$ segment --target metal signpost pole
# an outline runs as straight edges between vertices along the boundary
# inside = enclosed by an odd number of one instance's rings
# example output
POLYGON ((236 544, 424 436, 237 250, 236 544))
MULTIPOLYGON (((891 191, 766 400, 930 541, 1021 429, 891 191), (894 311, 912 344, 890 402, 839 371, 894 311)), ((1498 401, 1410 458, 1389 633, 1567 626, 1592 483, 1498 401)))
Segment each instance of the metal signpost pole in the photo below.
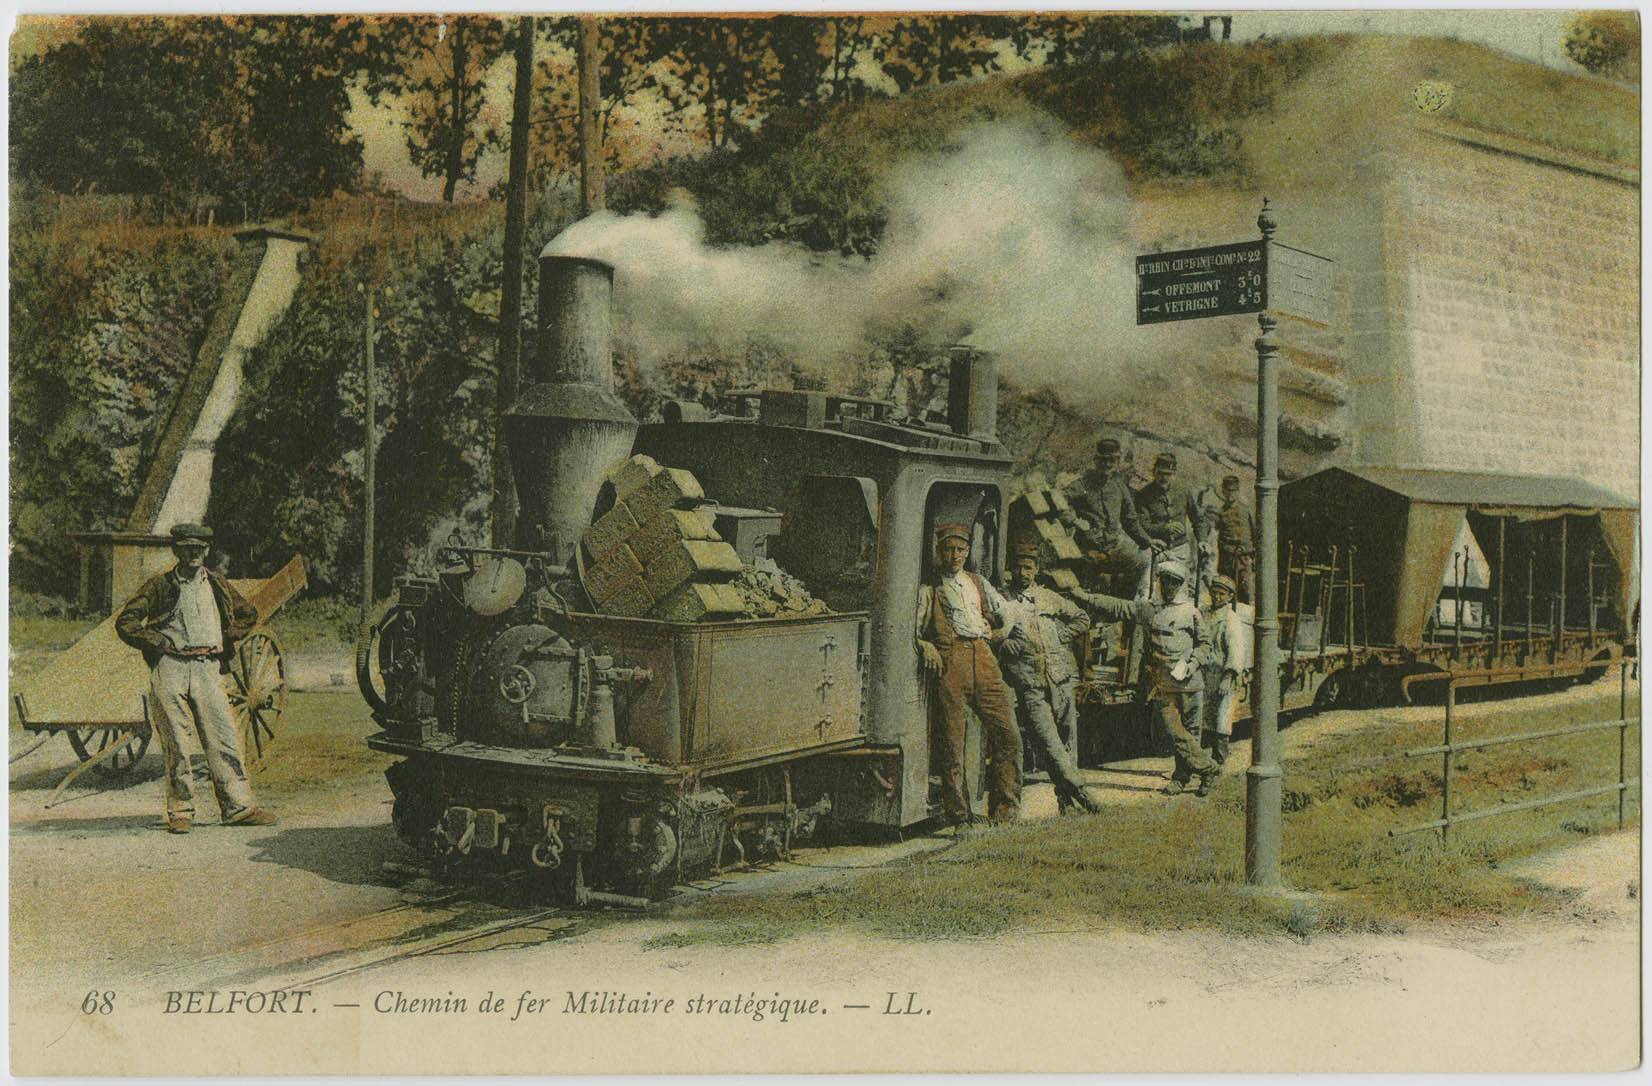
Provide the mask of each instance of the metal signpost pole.
MULTIPOLYGON (((1265 307, 1258 315, 1260 334, 1255 341, 1258 366, 1258 415, 1256 505, 1260 539, 1256 547, 1255 680, 1252 765, 1247 771, 1245 870, 1249 885, 1271 887, 1281 884, 1282 773, 1280 763, 1277 719, 1280 695, 1278 593, 1278 341, 1273 334, 1277 323, 1265 307)), ((1263 268, 1276 223, 1265 199, 1257 223, 1262 234, 1263 268)))
MULTIPOLYGON (((1136 257, 1136 324, 1143 325, 1256 313, 1261 335, 1255 340, 1258 364, 1257 526, 1253 762, 1248 771, 1245 860, 1247 883, 1263 888, 1281 885, 1282 786, 1277 717, 1280 700, 1278 474, 1278 344, 1276 313, 1327 328, 1332 318, 1331 289, 1332 260, 1272 241, 1277 226, 1266 199, 1257 221, 1262 237, 1258 240, 1194 249, 1143 254, 1136 257)), ((1322 623, 1328 619, 1336 566, 1334 550, 1329 580, 1321 587, 1322 623)), ((1302 577, 1297 612, 1306 596, 1308 545, 1302 544, 1302 577)), ((1349 553, 1349 592, 1352 599, 1352 549, 1349 553)), ((1321 655, 1328 626, 1321 628, 1321 655)))

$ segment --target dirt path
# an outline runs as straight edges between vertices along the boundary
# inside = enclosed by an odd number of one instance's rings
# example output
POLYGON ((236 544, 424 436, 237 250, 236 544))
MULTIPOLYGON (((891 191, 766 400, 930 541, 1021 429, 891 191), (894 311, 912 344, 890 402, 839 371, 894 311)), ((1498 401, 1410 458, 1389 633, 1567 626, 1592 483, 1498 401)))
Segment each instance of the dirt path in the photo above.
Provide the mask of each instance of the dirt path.
MULTIPOLYGON (((205 1069, 269 1073, 737 1070, 1504 1070, 1619 1069, 1635 1062, 1638 1037, 1638 833, 1607 836, 1519 864, 1518 873, 1577 893, 1569 917, 1488 927, 1418 927, 1404 935, 1240 939, 1193 931, 1144 934, 1115 929, 1030 932, 982 942, 898 943, 836 935, 741 947, 674 946, 671 917, 540 925, 329 983, 301 1018, 194 1018, 161 1014, 167 988, 187 986, 176 966, 396 905, 401 896, 380 877, 381 863, 406 856, 390 828, 382 759, 363 748, 367 723, 352 693, 295 695, 283 755, 259 781, 262 796, 283 815, 280 826, 245 831, 206 826, 183 838, 158 830, 158 759, 153 752, 129 787, 84 794, 49 812, 39 805, 72 756, 59 740, 11 768, 12 1046, 18 1072, 176 1074, 166 1054, 186 1043, 205 1069), (776 1021, 774 1015, 563 1013, 568 992, 649 992, 685 1002, 697 995, 818 1000, 827 1013, 776 1021), (396 997, 468 1000, 465 1013, 395 1014, 396 997), (117 990, 122 1011, 106 1020, 80 1014, 77 1003, 92 990, 117 990), (531 990, 555 1003, 510 1023, 516 995, 531 990), (512 1001, 501 1016, 475 1014, 475 1003, 490 990, 512 1001), (885 1014, 890 997, 927 1014, 885 1014)), ((841 849, 729 881, 723 892, 796 894, 937 843, 933 838, 894 848, 841 849)), ((1109 769, 1122 787, 1096 790, 1112 803, 1148 801, 1168 759, 1109 769)), ((1286 747, 1373 723, 1371 714, 1325 714, 1287 730, 1286 747)), ((1048 786, 1029 788, 1028 817, 1054 813, 1048 786)), ((1545 697, 1581 700, 1600 692, 1581 688, 1545 697)))

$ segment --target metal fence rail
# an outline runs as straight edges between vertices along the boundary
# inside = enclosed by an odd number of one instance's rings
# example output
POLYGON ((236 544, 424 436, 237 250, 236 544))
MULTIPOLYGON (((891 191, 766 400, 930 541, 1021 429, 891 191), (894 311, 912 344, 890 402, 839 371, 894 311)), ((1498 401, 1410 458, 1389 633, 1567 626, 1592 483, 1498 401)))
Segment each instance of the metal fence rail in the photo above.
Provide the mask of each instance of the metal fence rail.
MULTIPOLYGON (((1630 661, 1620 658, 1620 693, 1618 718, 1532 732, 1453 742, 1452 729, 1457 690, 1462 686, 1480 684, 1515 669, 1492 669, 1411 676, 1401 684, 1408 697, 1410 682, 1443 681, 1447 682, 1442 744, 1402 751, 1397 757, 1408 758, 1442 756, 1440 817, 1432 821, 1388 830, 1388 836, 1395 837, 1439 829, 1442 843, 1448 841, 1451 827, 1455 825, 1611 793, 1617 794, 1617 820, 1620 830, 1625 824, 1626 790, 1639 785, 1639 778, 1627 778, 1626 746, 1628 729, 1640 721, 1627 715, 1627 689, 1630 661), (1516 743, 1531 742, 1615 728, 1618 736, 1618 766, 1616 782, 1509 804, 1454 814, 1451 809, 1452 757, 1457 753, 1516 743)), ((1523 673, 1553 674, 1564 669, 1579 671, 1576 665, 1539 665, 1518 670, 1523 673)))

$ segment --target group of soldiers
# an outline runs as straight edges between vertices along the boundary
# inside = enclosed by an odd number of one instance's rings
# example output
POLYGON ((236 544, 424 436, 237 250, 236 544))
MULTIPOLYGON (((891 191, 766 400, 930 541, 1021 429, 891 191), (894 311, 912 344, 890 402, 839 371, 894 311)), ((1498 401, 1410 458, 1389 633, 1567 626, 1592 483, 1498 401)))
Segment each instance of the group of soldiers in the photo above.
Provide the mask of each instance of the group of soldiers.
POLYGON ((1152 482, 1133 491, 1120 471, 1121 449, 1117 440, 1100 440, 1093 467, 1069 489, 1067 522, 1088 558, 1087 586, 1059 592, 1039 581, 1039 543, 1012 539, 1006 582, 1001 591, 966 566, 971 546, 968 525, 942 523, 936 530, 936 579, 918 592, 917 641, 924 667, 935 685, 943 816, 952 825, 974 821, 964 782, 965 705, 980 718, 988 763, 988 818, 996 823, 1019 817, 1023 731, 1047 764, 1061 812, 1098 810, 1076 768, 1075 641, 1099 622, 1124 623, 1143 632, 1143 689, 1156 724, 1173 742, 1176 763, 1164 792, 1175 795, 1191 787, 1205 797, 1228 756, 1237 700, 1250 668, 1255 521, 1241 499, 1236 475, 1223 479, 1220 502, 1209 508, 1176 481, 1177 459, 1168 452, 1156 458, 1152 482))

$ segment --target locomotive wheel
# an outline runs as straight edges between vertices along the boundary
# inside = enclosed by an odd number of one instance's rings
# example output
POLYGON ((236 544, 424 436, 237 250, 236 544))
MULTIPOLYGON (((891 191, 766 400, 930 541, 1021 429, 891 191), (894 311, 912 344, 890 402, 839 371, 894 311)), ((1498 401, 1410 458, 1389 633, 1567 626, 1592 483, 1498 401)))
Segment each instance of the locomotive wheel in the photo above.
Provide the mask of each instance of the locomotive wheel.
MULTIPOLYGON (((86 762, 108 750, 109 746, 121 733, 120 729, 105 728, 72 728, 67 730, 69 742, 81 762, 86 762)), ((118 750, 106 756, 97 767, 110 776, 123 776, 132 770, 145 754, 150 741, 150 732, 140 731, 118 750)))
POLYGON ((1346 669, 1340 669, 1328 674, 1316 691, 1313 703, 1315 710, 1322 711, 1354 707, 1356 700, 1351 679, 1346 669))
POLYGON ((251 634, 240 643, 229 673, 231 681, 226 691, 237 726, 249 771, 262 766, 272 748, 278 725, 286 706, 287 686, 279 644, 272 635, 262 631, 251 634))
POLYGON ((397 600, 393 599, 380 605, 372 617, 360 626, 355 642, 355 671, 359 690, 375 715, 390 713, 389 688, 383 679, 387 664, 398 650, 398 644, 413 631, 414 615, 412 609, 401 606, 397 600))

